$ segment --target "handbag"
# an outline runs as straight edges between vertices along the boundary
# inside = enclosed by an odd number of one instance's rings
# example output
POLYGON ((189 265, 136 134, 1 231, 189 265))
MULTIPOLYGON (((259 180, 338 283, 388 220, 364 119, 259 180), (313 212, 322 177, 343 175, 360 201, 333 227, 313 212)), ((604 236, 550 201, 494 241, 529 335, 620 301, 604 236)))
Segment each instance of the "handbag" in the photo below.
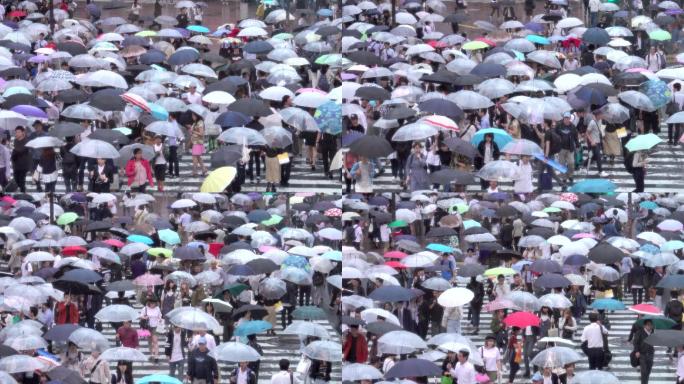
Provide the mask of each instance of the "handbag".
POLYGON ((637 350, 632 350, 634 351, 631 351, 629 356, 630 358, 630 365, 633 367, 637 367, 640 365, 639 360, 639 359, 636 355, 637 350))
POLYGON ((612 360, 612 353, 609 348, 608 343, 608 339, 606 334, 603 334, 604 358, 603 362, 604 366, 608 366, 612 360))
POLYGON ((284 165, 284 164, 288 164, 290 162, 289 155, 286 151, 285 153, 278 154, 277 157, 279 164, 284 165))

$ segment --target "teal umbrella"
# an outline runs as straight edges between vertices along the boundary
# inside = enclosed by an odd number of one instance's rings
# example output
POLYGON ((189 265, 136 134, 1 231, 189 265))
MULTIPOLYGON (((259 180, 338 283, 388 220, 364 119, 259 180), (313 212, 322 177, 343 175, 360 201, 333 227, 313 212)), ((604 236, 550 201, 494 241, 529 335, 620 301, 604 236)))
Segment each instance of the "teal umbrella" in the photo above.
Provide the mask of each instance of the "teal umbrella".
POLYGON ((526 36, 527 40, 533 43, 542 45, 546 45, 550 44, 550 40, 542 36, 531 34, 533 35, 528 35, 526 36))
POLYGON ((638 205, 642 208, 649 210, 654 210, 658 208, 659 207, 658 204, 652 201, 643 201, 638 205))
POLYGON ((505 145, 513 140, 511 136, 505 130, 498 128, 486 128, 480 130, 475 134, 471 140, 471 144, 476 147, 482 142, 487 134, 493 134, 493 140, 497 145, 499 149, 503 149, 505 145))
POLYGON ((590 307, 593 309, 602 310, 608 310, 612 311, 617 310, 623 310, 627 307, 620 301, 613 299, 603 299, 598 299, 593 301, 590 307))
POLYGON ((148 237, 143 235, 133 234, 134 235, 130 235, 125 239, 128 241, 132 243, 142 243, 147 245, 151 245, 154 243, 152 239, 148 237))
POLYGON ((192 26, 188 26, 186 29, 193 32, 202 33, 207 33, 211 31, 206 27, 201 25, 190 25, 192 26))
POLYGON ((327 315, 320 307, 314 306, 299 306, 293 311, 292 315, 293 319, 302 320, 322 320, 327 319, 327 315))
POLYGON ((664 316, 656 316, 648 315, 643 317, 636 321, 636 325, 643 326, 645 320, 651 320, 655 329, 671 329, 676 323, 671 319, 664 316))
POLYGON ((168 110, 167 112, 166 109, 159 105, 154 103, 148 103, 149 109, 150 107, 152 117, 157 120, 162 121, 167 121, 169 116, 168 110))
POLYGON ((335 135, 342 133, 342 112, 341 105, 336 103, 335 101, 329 101, 319 106, 314 115, 314 118, 319 128, 323 132, 335 135))
POLYGON ((587 179, 574 184, 570 189, 569 192, 580 193, 597 193, 601 194, 614 192, 617 187, 614 183, 609 180, 603 179, 587 179))
POLYGON ((159 238, 161 241, 170 245, 177 245, 181 243, 181 240, 178 234, 174 231, 170 229, 163 229, 158 232, 159 238))
POLYGON ((633 138, 627 143, 625 147, 631 152, 648 150, 652 149, 656 145, 662 142, 662 139, 658 136, 652 133, 645 134, 639 135, 633 138))
POLYGON ((427 245, 426 249, 438 252, 442 252, 446 253, 453 252, 453 248, 443 244, 433 243, 427 245))
POLYGON ((342 261, 342 252, 340 251, 333 250, 323 253, 321 256, 332 261, 342 261))
POLYGON ((182 384, 182 381, 174 377, 168 375, 160 374, 154 374, 143 377, 136 381, 136 384, 147 384, 151 383, 168 384, 182 384))
POLYGON ((261 320, 252 320, 243 323, 235 329, 234 334, 236 336, 245 337, 254 334, 258 334, 266 331, 272 329, 271 323, 261 320))

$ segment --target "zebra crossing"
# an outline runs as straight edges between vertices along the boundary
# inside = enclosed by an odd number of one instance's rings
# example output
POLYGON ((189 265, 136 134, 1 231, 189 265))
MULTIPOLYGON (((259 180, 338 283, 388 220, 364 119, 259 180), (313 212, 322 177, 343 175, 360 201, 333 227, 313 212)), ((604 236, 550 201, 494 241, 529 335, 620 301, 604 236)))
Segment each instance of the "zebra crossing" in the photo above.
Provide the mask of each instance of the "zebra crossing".
MULTIPOLYGON (((682 167, 684 156, 684 145, 667 145, 667 127, 663 126, 659 135, 664 142, 657 146, 655 152, 650 154, 646 171, 645 184, 645 191, 662 193, 671 192, 678 192, 684 190, 684 171, 682 167)), ((632 176, 624 167, 622 157, 615 159, 614 164, 607 161, 602 162, 603 170, 610 176, 606 177, 617 185, 617 192, 631 192, 635 188, 632 176)), ((377 174, 373 181, 374 190, 380 192, 401 192, 402 188, 398 180, 393 177, 388 162, 384 172, 380 175, 377 174)), ((599 178, 595 165, 592 164, 589 173, 575 173, 575 182, 585 179, 599 178)), ((499 191, 513 191, 513 182, 499 182, 499 191)), ((481 188, 479 184, 467 185, 466 192, 480 192, 481 188)), ((537 172, 534 172, 533 182, 536 189, 537 183, 537 172)), ((561 187, 554 181, 554 190, 561 191, 561 187)), ((585 150, 585 160, 587 155, 585 150)))
MULTIPOLYGON (((341 192, 339 180, 334 178, 330 179, 324 176, 322 161, 317 162, 316 169, 312 170, 303 157, 297 156, 290 159, 292 163, 291 174, 288 186, 276 186, 277 192, 306 192, 339 194, 341 192)), ((164 193, 173 195, 184 192, 196 192, 200 190, 204 177, 200 175, 193 175, 192 168, 192 161, 190 155, 183 155, 180 160, 180 170, 178 179, 166 177, 164 193)), ((243 192, 266 192, 267 184, 262 162, 261 176, 260 180, 255 176, 252 181, 248 176, 242 187, 243 192)), ((57 194, 63 194, 67 192, 62 175, 61 169, 58 169, 58 179, 55 190, 57 194)), ((26 183, 28 193, 37 192, 36 185, 29 174, 26 183)), ((125 175, 119 174, 119 191, 127 191, 125 175)), ((204 154, 202 158, 207 170, 211 172, 210 154, 204 154)), ((147 193, 162 194, 155 188, 148 188, 147 193)), ((84 182, 86 189, 88 184, 87 171, 84 182)), ((112 186, 112 191, 116 192, 112 186)))
MULTIPOLYGON (((632 350, 632 343, 627 341, 632 325, 637 318, 636 313, 626 310, 609 312, 607 316, 610 323, 610 327, 608 340, 610 349, 612 353, 612 360, 607 370, 617 376, 623 384, 640 384, 640 374, 637 368, 633 368, 630 364, 629 354, 632 350)), ((667 356, 665 347, 655 347, 655 359, 649 381, 650 384, 673 383, 676 379, 676 359, 672 360, 667 356)), ((462 322, 463 332, 479 347, 484 344, 485 338, 489 332, 493 312, 482 312, 479 335, 467 335, 473 328, 465 317, 466 309, 462 322)), ((573 338, 577 352, 584 357, 580 345, 580 339, 581 333, 585 326, 589 324, 587 314, 581 320, 573 338)), ((522 363, 514 383, 530 383, 529 379, 522 376, 526 371, 522 363)), ((590 369, 586 358, 576 364, 576 373, 590 369)), ((632 305, 631 294, 623 298, 624 305, 632 305)), ((508 382, 508 371, 503 377, 502 382, 508 382)), ((441 364, 441 360, 434 363, 441 364)))
MULTIPOLYGON (((280 323, 280 316, 278 316, 278 324, 276 328, 276 336, 271 336, 264 334, 257 335, 257 341, 264 351, 260 363, 258 384, 270 384, 271 376, 279 371, 279 361, 284 358, 289 359, 291 364, 291 369, 295 370, 301 357, 299 336, 282 334, 280 323)), ((150 360, 144 362, 137 362, 133 364, 133 375, 134 381, 151 374, 169 374, 168 358, 162 354, 167 343, 165 335, 158 335, 160 352, 158 364, 153 361, 149 350, 149 338, 140 339, 138 350, 144 353, 150 360)), ((220 372, 220 382, 226 383, 231 372, 236 367, 236 363, 218 362, 220 372)), ((332 341, 340 342, 339 335, 328 320, 315 320, 314 322, 326 328, 331 337, 332 341)), ((106 336, 111 346, 115 346, 115 336, 116 330, 108 324, 103 324, 102 334, 106 336)), ((332 365, 331 382, 341 382, 341 366, 339 362, 332 365)), ((116 362, 112 362, 109 367, 113 372, 116 367, 116 362)), ((132 306, 139 310, 143 307, 137 304, 132 306)), ((217 342, 221 336, 216 336, 217 342)))

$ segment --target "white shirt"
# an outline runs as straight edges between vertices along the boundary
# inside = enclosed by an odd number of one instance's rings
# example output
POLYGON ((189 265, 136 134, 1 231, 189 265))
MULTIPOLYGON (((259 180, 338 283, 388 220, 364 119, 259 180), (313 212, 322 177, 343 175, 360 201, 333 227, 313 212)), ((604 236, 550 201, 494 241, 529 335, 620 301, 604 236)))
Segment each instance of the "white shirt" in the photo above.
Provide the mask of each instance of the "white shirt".
POLYGON ((294 374, 295 373, 291 373, 288 371, 280 371, 272 376, 271 380, 271 384, 284 384, 299 383, 299 381, 294 374))
POLYGON ((608 331, 601 325, 595 322, 590 324, 585 327, 582 333, 581 338, 581 342, 588 341, 587 348, 603 348, 603 334, 608 334, 608 331))
POLYGON ((204 337, 207 343, 207 348, 209 351, 213 351, 216 347, 216 343, 214 337, 208 333, 203 336, 202 336, 198 334, 193 336, 193 337, 191 341, 191 349, 193 349, 199 344, 197 344, 200 338, 204 337))
POLYGON ((684 92, 680 91, 681 92, 675 92, 673 96, 673 98, 675 102, 679 107, 680 110, 684 108, 684 92))
POLYGON ((497 362, 502 359, 499 349, 495 347, 491 348, 485 348, 483 345, 480 349, 480 353, 484 362, 484 366, 486 371, 498 371, 497 362))
POLYGON ((354 242, 359 243, 361 242, 363 233, 362 229, 360 225, 356 225, 354 228, 354 242))
POLYGON ((247 384, 248 382, 248 369, 243 370, 238 368, 237 383, 238 384, 247 384))
POLYGON ((458 362, 455 368, 451 370, 451 374, 458 384, 476 384, 476 372, 473 365, 469 362, 462 363, 458 362))
POLYGON ((184 96, 184 97, 188 104, 196 104, 201 105, 202 103, 202 96, 199 92, 195 92, 193 93, 187 92, 184 96))
POLYGON ((21 265, 21 271, 22 277, 30 276, 32 274, 33 270, 32 264, 30 262, 24 261, 21 265))
POLYGON ((680 353, 678 359, 677 368, 676 372, 679 380, 684 379, 684 354, 682 353, 680 353))
POLYGON ((174 331, 173 344, 171 354, 169 361, 171 362, 175 362, 183 360, 183 356, 181 343, 182 339, 182 332, 178 331, 180 332, 176 333, 174 331))

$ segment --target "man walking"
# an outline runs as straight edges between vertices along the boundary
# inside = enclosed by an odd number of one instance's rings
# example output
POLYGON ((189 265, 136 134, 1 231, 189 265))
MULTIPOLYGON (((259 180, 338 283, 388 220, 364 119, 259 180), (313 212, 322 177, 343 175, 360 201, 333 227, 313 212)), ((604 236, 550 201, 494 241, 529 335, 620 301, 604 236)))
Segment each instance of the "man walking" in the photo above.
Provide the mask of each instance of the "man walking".
POLYGON ((645 342, 645 339, 653 333, 653 327, 652 320, 648 319, 644 321, 643 327, 636 332, 633 341, 634 350, 639 362, 641 384, 647 384, 649 381, 649 377, 653 366, 654 358, 654 347, 651 345, 645 342))
POLYGON ((207 347, 207 342, 205 338, 202 337, 197 341, 198 347, 191 352, 188 359, 187 381, 193 384, 213 384, 219 382, 219 373, 216 361, 213 357, 209 355, 209 350, 207 347))
POLYGON ((598 322, 598 313, 590 313, 589 318, 590 324, 585 327, 581 335, 582 349, 588 357, 590 370, 596 369, 601 370, 604 366, 604 335, 608 336, 608 332, 606 328, 598 322))

